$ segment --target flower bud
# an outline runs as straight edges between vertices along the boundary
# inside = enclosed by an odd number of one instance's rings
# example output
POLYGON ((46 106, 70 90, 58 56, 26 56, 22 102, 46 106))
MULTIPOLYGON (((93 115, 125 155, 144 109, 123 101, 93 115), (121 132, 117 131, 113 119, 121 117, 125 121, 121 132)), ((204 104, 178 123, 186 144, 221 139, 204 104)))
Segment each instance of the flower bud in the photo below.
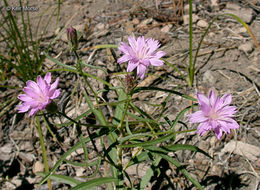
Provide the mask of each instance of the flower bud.
POLYGON ((68 27, 66 33, 67 31, 67 38, 72 50, 76 50, 78 45, 77 32, 75 28, 71 27, 68 27))
POLYGON ((56 103, 53 101, 51 103, 46 106, 46 109, 48 113, 53 114, 57 112, 58 111, 58 107, 56 103))

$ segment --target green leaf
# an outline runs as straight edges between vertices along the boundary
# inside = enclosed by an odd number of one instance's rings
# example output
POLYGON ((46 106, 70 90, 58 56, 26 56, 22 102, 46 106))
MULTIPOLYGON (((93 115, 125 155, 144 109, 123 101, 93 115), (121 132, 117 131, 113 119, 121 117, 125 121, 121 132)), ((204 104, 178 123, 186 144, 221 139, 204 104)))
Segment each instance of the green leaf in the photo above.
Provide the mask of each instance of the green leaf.
POLYGON ((108 177, 102 177, 104 178, 99 178, 91 180, 87 182, 84 182, 78 185, 71 189, 72 190, 86 190, 93 187, 99 186, 103 184, 116 182, 117 180, 116 178, 108 177))
MULTIPOLYGON (((67 184, 73 186, 71 187, 76 187, 74 186, 81 184, 79 183, 83 183, 82 182, 71 177, 66 176, 62 175, 52 174, 54 175, 50 176, 50 179, 55 181, 67 184)), ((46 176, 47 175, 49 174, 45 172, 37 172, 36 174, 42 177, 46 176)))
POLYGON ((196 181, 184 167, 176 160, 167 155, 159 153, 155 153, 158 155, 174 165, 183 173, 188 180, 192 182, 195 186, 201 190, 203 190, 203 188, 200 184, 200 183, 196 181))
POLYGON ((152 146, 146 147, 143 148, 153 152, 165 153, 166 154, 170 152, 173 152, 181 150, 188 150, 201 153, 210 158, 213 159, 210 155, 201 149, 193 145, 181 144, 173 144, 175 145, 171 145, 160 147, 156 147, 152 146))
POLYGON ((138 164, 144 161, 146 161, 150 159, 148 153, 145 151, 142 152, 135 157, 136 158, 131 159, 131 161, 129 162, 127 167, 125 168, 127 168, 133 165, 138 164))
POLYGON ((54 63, 64 68, 65 68, 76 71, 77 69, 75 67, 64 64, 57 60, 53 58, 46 53, 43 54, 46 56, 47 60, 48 59, 54 63))
POLYGON ((175 133, 170 133, 170 134, 157 138, 157 139, 146 142, 137 143, 131 144, 129 144, 119 145, 123 148, 129 147, 127 148, 134 147, 140 147, 151 146, 159 143, 164 142, 171 139, 171 138, 175 136, 175 133))

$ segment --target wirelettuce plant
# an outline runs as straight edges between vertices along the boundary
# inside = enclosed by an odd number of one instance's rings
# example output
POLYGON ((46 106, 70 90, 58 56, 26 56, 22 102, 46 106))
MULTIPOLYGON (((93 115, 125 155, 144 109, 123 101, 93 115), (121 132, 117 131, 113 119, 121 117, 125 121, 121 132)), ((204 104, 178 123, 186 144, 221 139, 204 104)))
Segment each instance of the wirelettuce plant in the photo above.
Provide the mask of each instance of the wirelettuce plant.
MULTIPOLYGON (((30 111, 28 116, 34 116, 35 119, 43 153, 43 158, 45 166, 45 172, 38 172, 40 176, 44 177, 40 185, 47 181, 51 190, 51 184, 50 180, 56 180, 71 186, 71 189, 91 189, 97 186, 107 184, 107 189, 144 189, 155 174, 160 162, 164 160, 173 165, 195 186, 199 189, 203 189, 199 182, 193 177, 177 159, 169 154, 177 151, 186 150, 192 151, 203 154, 210 158, 213 158, 207 153, 193 145, 185 144, 179 144, 175 142, 176 136, 180 134, 196 131, 195 128, 180 131, 176 131, 175 127, 186 113, 193 108, 199 105, 199 111, 189 115, 189 119, 190 123, 202 123, 198 126, 197 133, 202 136, 208 131, 214 131, 219 140, 224 133, 230 133, 230 129, 237 129, 239 126, 234 119, 236 106, 230 106, 231 100, 231 95, 227 94, 220 98, 212 91, 206 96, 197 91, 197 99, 174 90, 154 87, 137 87, 138 82, 138 78, 144 79, 150 66, 162 66, 165 62, 161 59, 166 53, 162 51, 157 51, 160 45, 158 41, 151 39, 128 37, 129 45, 125 43, 120 44, 119 49, 124 55, 118 59, 118 63, 128 62, 127 72, 125 75, 125 82, 122 82, 122 86, 114 86, 98 78, 83 71, 84 64, 77 53, 77 37, 75 28, 68 28, 67 33, 70 41, 71 49, 77 60, 76 66, 71 66, 65 65, 47 55, 47 58, 53 61, 64 68, 65 71, 70 71, 77 74, 82 77, 89 90, 84 89, 83 93, 89 109, 76 118, 69 117, 66 112, 66 107, 59 111, 54 99, 58 97, 61 93, 58 88, 58 79, 51 85, 51 74, 47 73, 43 79, 38 75, 37 82, 29 81, 24 89, 25 94, 17 96, 24 103, 18 106, 19 112, 30 111), (49 169, 43 136, 40 121, 42 115, 45 122, 47 115, 59 115, 70 121, 58 125, 65 126, 72 124, 76 124, 79 142, 67 150, 50 170, 49 169), (184 109, 178 114, 174 120, 170 120, 165 113, 166 109, 162 106, 162 110, 157 119, 139 107, 135 105, 132 98, 134 94, 146 90, 163 91, 175 96, 180 96, 188 101, 198 102, 198 104, 194 103, 184 109), (79 166, 84 167, 95 166, 96 169, 91 179, 83 182, 71 176, 67 176, 55 174, 55 172, 64 161, 73 166, 79 166), (96 79, 106 85, 108 90, 115 91, 118 97, 118 102, 113 102, 101 103, 97 93, 92 88, 89 78, 96 79), (151 165, 137 185, 133 183, 131 178, 127 172, 127 168, 143 162, 149 162, 151 165), (83 148, 84 154, 84 160, 81 162, 75 162, 66 158, 79 148, 83 148), (86 146, 87 143, 91 143, 97 157, 96 161, 90 162, 88 159, 88 150, 86 146), (100 105, 115 107, 112 119, 107 119, 100 105), (91 124, 80 120, 84 117, 93 114, 98 122, 97 124, 91 124), (104 171, 99 178, 94 176, 105 163, 110 166, 110 171, 104 171), (127 160, 125 160, 125 154, 134 149, 135 153, 127 160), (82 133, 82 126, 86 127, 87 134, 82 133), (90 98, 90 94, 95 98, 95 106, 90 98), (97 148, 97 141, 101 142, 101 150, 97 148), (108 138, 108 144, 104 143, 104 138, 108 138), (167 130, 160 126, 166 126, 167 130), (43 111, 46 107, 47 112, 43 111), (124 182, 127 180, 129 185, 124 182), (40 110, 41 114, 37 114, 40 110)), ((55 136, 48 126, 48 130, 55 136)))

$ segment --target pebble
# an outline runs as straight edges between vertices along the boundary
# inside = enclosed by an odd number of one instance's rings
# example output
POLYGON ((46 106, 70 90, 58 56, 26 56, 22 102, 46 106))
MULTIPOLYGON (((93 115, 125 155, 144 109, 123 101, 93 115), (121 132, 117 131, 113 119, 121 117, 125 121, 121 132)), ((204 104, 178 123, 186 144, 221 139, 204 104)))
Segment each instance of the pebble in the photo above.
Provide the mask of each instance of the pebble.
POLYGON ((105 28, 105 24, 103 23, 99 23, 94 27, 99 30, 104 30, 105 28))
MULTIPOLYGON (((189 15, 183 15, 183 23, 184 25, 188 25, 189 23, 189 15)), ((197 21, 199 18, 196 14, 192 14, 192 21, 193 23, 197 22, 197 21)))
POLYGON ((161 31, 165 33, 169 32, 172 27, 172 24, 167 24, 169 25, 165 25, 162 29, 161 27, 161 31))
POLYGON ((237 11, 240 10, 241 7, 237 4, 236 3, 228 2, 226 4, 226 9, 235 10, 237 11))
POLYGON ((243 20, 246 23, 251 23, 252 20, 254 15, 253 9, 249 8, 242 8, 238 5, 233 3, 228 3, 226 7, 223 11, 225 13, 229 13, 239 16, 239 18, 243 20))
POLYGON ((247 31, 245 27, 241 27, 239 28, 238 29, 239 33, 243 33, 247 32, 247 31))
MULTIPOLYGON (((189 4, 186 4, 184 7, 184 14, 189 14, 189 4)), ((196 6, 193 2, 192 4, 192 11, 193 13, 197 11, 196 6)))
POLYGON ((43 172, 44 170, 44 166, 41 161, 36 161, 33 166, 33 173, 36 174, 38 172, 43 172))
POLYGON ((246 53, 251 53, 253 50, 253 43, 251 42, 247 42, 242 44, 237 48, 240 50, 246 53))
POLYGON ((203 82, 209 85, 210 86, 214 85, 216 82, 216 80, 214 76, 213 77, 213 72, 209 70, 207 70, 203 75, 203 82))
POLYGON ((210 25, 204 20, 200 20, 197 22, 197 26, 204 28, 206 28, 210 25))
POLYGON ((139 19, 135 18, 132 20, 132 22, 134 25, 138 25, 140 23, 139 19))

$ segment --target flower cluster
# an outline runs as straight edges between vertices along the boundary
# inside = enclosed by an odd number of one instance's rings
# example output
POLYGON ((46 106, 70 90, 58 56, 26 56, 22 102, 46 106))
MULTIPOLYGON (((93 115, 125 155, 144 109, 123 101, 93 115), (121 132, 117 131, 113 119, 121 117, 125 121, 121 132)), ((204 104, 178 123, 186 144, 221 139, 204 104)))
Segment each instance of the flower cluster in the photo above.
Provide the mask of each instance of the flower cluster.
POLYGON ((32 116, 36 114, 39 110, 43 110, 45 109, 47 105, 51 103, 53 99, 57 98, 60 94, 60 89, 56 89, 58 85, 59 81, 58 77, 52 85, 51 82, 51 73, 47 73, 44 78, 43 80, 41 76, 37 76, 37 83, 31 80, 27 81, 26 86, 23 90, 26 93, 18 95, 18 99, 22 100, 23 102, 22 104, 18 106, 18 112, 21 113, 29 111, 29 116, 32 116))
POLYGON ((143 37, 138 37, 137 40, 133 37, 132 36, 128 38, 128 39, 130 46, 123 42, 120 43, 119 49, 124 55, 118 59, 118 63, 128 62, 127 72, 131 72, 135 70, 136 68, 137 72, 137 77, 143 79, 144 79, 145 74, 147 69, 149 65, 157 66, 161 66, 165 63, 159 59, 166 55, 166 53, 162 51, 155 52, 160 47, 160 43, 156 40, 152 39, 153 38, 146 39, 143 37))
POLYGON ((202 135, 208 131, 213 130, 214 130, 217 140, 221 138, 223 132, 228 133, 230 133, 230 129, 235 129, 239 128, 239 126, 237 122, 233 119, 234 115, 236 112, 236 106, 230 106, 231 100, 232 100, 232 96, 230 94, 226 94, 220 98, 211 90, 208 95, 208 97, 198 92, 197 93, 197 97, 200 109, 200 110, 190 115, 189 116, 189 121, 192 123, 200 123, 198 127, 197 132, 198 134, 202 135))

